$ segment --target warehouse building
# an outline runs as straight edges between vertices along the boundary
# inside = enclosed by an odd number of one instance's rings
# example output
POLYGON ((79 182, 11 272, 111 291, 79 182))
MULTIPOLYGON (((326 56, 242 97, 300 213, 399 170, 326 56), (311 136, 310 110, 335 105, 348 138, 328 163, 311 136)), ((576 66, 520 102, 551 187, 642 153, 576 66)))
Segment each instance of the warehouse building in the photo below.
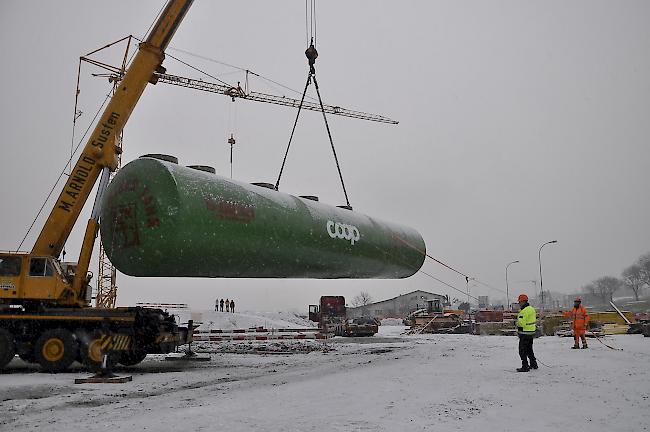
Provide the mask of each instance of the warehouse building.
POLYGON ((389 299, 353 308, 348 308, 347 314, 349 319, 364 316, 374 317, 379 319, 388 318, 403 318, 410 313, 418 309, 426 308, 426 300, 440 299, 442 305, 448 305, 448 296, 434 293, 418 290, 389 299))

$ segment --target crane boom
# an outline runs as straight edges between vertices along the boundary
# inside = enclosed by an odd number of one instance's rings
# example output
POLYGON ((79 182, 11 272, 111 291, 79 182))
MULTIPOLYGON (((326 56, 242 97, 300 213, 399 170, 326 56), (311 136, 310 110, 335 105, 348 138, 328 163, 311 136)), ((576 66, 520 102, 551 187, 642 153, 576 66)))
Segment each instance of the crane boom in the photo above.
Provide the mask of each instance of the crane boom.
MULTIPOLYGON (((300 107, 300 100, 292 98, 251 91, 247 93, 240 86, 234 87, 216 83, 162 73, 156 73, 159 82, 208 92, 222 94, 233 98, 239 98, 253 101, 269 103, 295 108, 300 107)), ((324 105, 325 113, 370 121, 392 124, 398 124, 399 122, 384 116, 346 109, 338 106, 324 105)), ((304 101, 301 108, 314 111, 321 111, 320 105, 314 102, 304 101)))
POLYGON ((170 0, 145 42, 141 43, 138 53, 126 73, 117 91, 104 111, 93 132, 86 144, 33 247, 31 253, 58 257, 97 179, 104 168, 114 170, 117 164, 116 156, 122 152, 116 143, 116 137, 123 128, 148 83, 152 80, 154 72, 159 69, 164 58, 164 51, 193 0, 170 0))
POLYGON ((101 115, 95 128, 85 145, 30 253, 0 251, 0 277, 2 284, 0 291, 0 369, 4 368, 17 354, 51 372, 65 371, 75 360, 80 360, 93 369, 105 367, 116 359, 124 365, 138 364, 149 353, 168 353, 191 341, 192 326, 180 327, 172 316, 160 309, 124 308, 92 308, 88 269, 98 228, 102 199, 106 192, 111 172, 116 168, 122 146, 118 138, 148 82, 155 83, 154 71, 163 71, 164 50, 194 0, 169 0, 119 83, 115 87, 113 96, 101 115), (78 262, 60 262, 59 255, 95 184, 101 175, 94 207, 87 222, 78 262))

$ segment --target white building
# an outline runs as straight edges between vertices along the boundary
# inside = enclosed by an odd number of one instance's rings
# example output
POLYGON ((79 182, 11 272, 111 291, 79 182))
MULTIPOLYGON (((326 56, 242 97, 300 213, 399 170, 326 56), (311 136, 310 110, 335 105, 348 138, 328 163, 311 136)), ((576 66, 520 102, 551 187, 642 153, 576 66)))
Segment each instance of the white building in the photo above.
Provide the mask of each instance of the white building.
POLYGON ((389 299, 366 305, 353 308, 348 308, 347 315, 350 318, 365 316, 374 317, 379 319, 388 318, 403 318, 410 313, 418 309, 426 308, 426 300, 438 298, 444 306, 449 304, 448 296, 434 293, 418 290, 389 299))

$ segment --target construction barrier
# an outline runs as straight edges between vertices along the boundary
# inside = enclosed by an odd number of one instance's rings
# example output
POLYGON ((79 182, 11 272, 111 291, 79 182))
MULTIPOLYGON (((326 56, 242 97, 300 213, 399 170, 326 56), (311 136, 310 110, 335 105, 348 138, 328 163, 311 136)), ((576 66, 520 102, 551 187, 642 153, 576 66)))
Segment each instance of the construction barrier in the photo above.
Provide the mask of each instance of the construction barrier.
POLYGON ((166 309, 189 309, 188 304, 182 303, 161 303, 143 302, 139 302, 135 305, 145 308, 166 309))
POLYGON ((307 333, 318 332, 318 328, 277 329, 268 329, 261 327, 256 327, 258 328, 225 330, 220 329, 200 330, 195 330, 194 335, 205 334, 237 333, 283 333, 287 332, 302 333, 307 333))
POLYGON ((195 334, 193 338, 194 342, 207 341, 211 342, 232 341, 238 341, 253 340, 257 341, 274 340, 287 340, 324 339, 329 339, 334 335, 327 333, 311 333, 309 334, 297 334, 293 335, 267 334, 263 335, 255 334, 221 334, 217 335, 209 334, 195 334))

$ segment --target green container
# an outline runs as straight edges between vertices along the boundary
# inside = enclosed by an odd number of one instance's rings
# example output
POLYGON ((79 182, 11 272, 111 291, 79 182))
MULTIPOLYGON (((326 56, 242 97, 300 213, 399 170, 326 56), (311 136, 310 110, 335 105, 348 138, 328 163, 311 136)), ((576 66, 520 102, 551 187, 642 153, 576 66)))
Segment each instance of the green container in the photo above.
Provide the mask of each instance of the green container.
POLYGON ((295 278, 333 279, 338 278, 406 278, 418 271, 424 262, 425 244, 418 232, 409 228, 385 222, 345 209, 290 195, 267 188, 235 181, 210 173, 149 157, 141 157, 120 169, 108 187, 100 219, 102 241, 109 258, 118 270, 132 276, 158 277, 295 278))

